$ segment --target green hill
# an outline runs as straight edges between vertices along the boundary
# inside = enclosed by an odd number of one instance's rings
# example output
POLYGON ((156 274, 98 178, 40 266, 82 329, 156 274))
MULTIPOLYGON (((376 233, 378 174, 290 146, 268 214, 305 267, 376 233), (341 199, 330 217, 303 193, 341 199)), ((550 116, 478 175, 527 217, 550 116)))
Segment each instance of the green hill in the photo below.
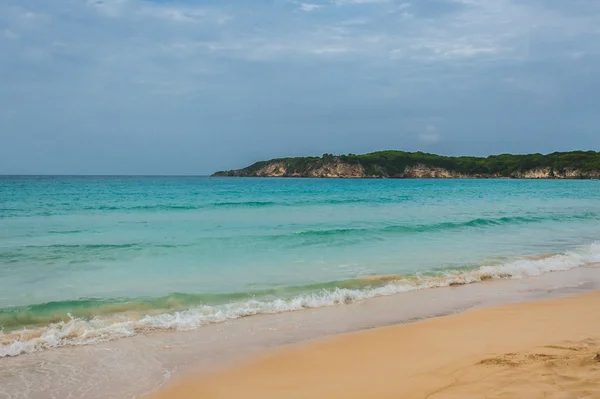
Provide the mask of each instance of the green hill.
POLYGON ((336 177, 367 178, 458 178, 462 177, 485 178, 562 178, 581 179, 600 178, 600 152, 590 151, 557 152, 545 155, 539 154, 516 155, 508 154, 494 155, 487 157, 472 157, 468 156, 452 157, 419 152, 389 151, 381 151, 360 155, 351 154, 336 156, 326 153, 321 157, 308 157, 282 158, 258 162, 243 169, 217 172, 213 176, 266 177, 336 177))

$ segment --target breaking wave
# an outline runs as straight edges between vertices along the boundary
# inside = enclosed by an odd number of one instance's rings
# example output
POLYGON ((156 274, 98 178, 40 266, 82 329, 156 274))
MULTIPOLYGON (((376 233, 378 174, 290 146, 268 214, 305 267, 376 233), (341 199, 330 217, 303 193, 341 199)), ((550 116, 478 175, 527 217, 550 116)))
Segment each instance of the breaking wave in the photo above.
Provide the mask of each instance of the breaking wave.
POLYGON ((340 282, 332 282, 291 288, 285 292, 289 295, 273 298, 274 290, 235 294, 220 294, 216 296, 176 294, 167 297, 130 300, 101 300, 93 299, 37 305, 22 309, 0 309, 0 320, 9 325, 10 316, 21 312, 22 322, 27 322, 26 313, 43 319, 29 320, 32 324, 47 321, 46 325, 34 325, 11 332, 0 331, 0 357, 16 356, 37 351, 67 346, 87 345, 132 336, 146 332, 160 330, 175 330, 186 331, 195 330, 207 325, 259 314, 270 314, 346 304, 371 298, 421 289, 468 284, 494 279, 504 279, 538 275, 546 272, 561 271, 600 262, 600 242, 576 250, 556 255, 531 258, 523 258, 505 263, 407 276, 366 276, 340 282), (52 323, 53 317, 63 318, 52 323), (86 309, 97 309, 86 314, 86 309), (186 306, 184 310, 171 310, 186 306), (163 310, 157 314, 157 307, 163 310), (261 299, 258 295, 267 297, 261 299))

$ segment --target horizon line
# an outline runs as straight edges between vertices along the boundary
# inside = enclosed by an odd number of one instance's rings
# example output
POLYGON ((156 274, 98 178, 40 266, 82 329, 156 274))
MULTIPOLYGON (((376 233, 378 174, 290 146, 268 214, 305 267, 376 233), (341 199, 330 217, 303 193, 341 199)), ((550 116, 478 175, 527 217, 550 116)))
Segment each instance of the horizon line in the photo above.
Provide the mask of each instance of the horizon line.
POLYGON ((209 174, 1 174, 0 172, 0 177, 213 177, 209 174))

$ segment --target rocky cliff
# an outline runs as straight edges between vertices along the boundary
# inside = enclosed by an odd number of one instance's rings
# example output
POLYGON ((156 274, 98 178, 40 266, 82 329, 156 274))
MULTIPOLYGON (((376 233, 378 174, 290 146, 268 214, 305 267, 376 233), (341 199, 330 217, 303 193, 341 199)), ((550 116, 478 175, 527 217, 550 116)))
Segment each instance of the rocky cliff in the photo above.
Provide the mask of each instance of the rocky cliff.
POLYGON ((538 168, 516 173, 513 177, 527 179, 600 179, 600 171, 596 170, 588 171, 583 171, 582 169, 570 168, 559 170, 546 167, 548 168, 538 168))
POLYGON ((253 172, 248 172, 243 169, 227 172, 219 172, 215 175, 219 176, 266 177, 300 177, 323 178, 361 178, 368 177, 365 173, 364 168, 360 165, 352 165, 337 161, 326 163, 319 165, 314 168, 310 168, 302 172, 291 170, 285 162, 275 162, 269 163, 253 172))
POLYGON ((504 155, 485 158, 469 157, 444 157, 431 154, 390 151, 361 155, 335 156, 326 154, 321 158, 316 157, 304 158, 288 158, 259 162, 243 169, 218 172, 213 176, 264 177, 354 178, 507 178, 530 179, 600 179, 600 167, 594 167, 600 158, 600 153, 590 152, 557 153, 544 156, 539 154, 529 155, 504 155), (536 163, 549 163, 557 166, 528 166, 536 163))

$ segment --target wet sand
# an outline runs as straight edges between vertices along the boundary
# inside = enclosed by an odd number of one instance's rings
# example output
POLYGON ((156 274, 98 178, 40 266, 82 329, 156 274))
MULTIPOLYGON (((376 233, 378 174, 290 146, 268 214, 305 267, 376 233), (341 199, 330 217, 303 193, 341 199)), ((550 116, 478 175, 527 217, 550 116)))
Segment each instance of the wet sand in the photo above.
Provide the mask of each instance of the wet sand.
MULTIPOLYGON (((387 326, 396 326, 431 318, 432 322, 446 319, 438 317, 494 306, 578 296, 600 290, 600 265, 590 265, 566 271, 550 273, 521 279, 495 280, 460 286, 413 291, 351 304, 293 312, 249 317, 204 327, 196 331, 185 332, 167 331, 140 334, 130 338, 79 347, 67 347, 9 358, 0 358, 0 398, 19 399, 74 398, 99 399, 137 398, 156 391, 167 384, 168 393, 178 381, 200 382, 208 375, 220 374, 220 378, 242 368, 250 362, 294 350, 348 337, 360 331, 374 332, 387 326)), ((376 353, 364 355, 353 353, 347 361, 361 372, 377 370, 376 353)), ((436 342, 426 357, 418 353, 414 359, 436 359, 454 344, 447 338, 448 342, 436 342)), ((412 358, 408 353, 397 354, 390 369, 395 380, 405 373, 401 367, 412 358)), ((375 388, 389 383, 389 374, 383 374, 366 383, 376 392, 375 388)), ((498 330, 510 335, 519 333, 502 325, 498 330)), ((332 371, 329 367, 314 377, 325 377, 332 371)), ((574 352, 586 359, 590 358, 585 351, 574 352)), ((496 355, 492 351, 488 358, 511 352, 507 350, 496 355)), ((596 309, 589 308, 590 315, 599 314, 596 309)), ((306 387, 313 383, 306 374, 306 387)), ((583 343, 590 335, 574 341, 583 343)), ((395 342, 389 342, 388 348, 395 349, 395 342)), ((467 395, 460 399, 481 398, 467 395)), ((436 331, 435 340, 442 336, 436 331)), ((558 338, 557 342, 571 338, 558 338)), ((360 380, 353 377, 352 382, 360 380)))
POLYGON ((319 341, 276 350, 219 372, 186 379, 172 384, 151 398, 157 399, 218 398, 373 398, 426 398, 430 399, 509 398, 600 398, 600 345, 600 290, 593 293, 565 298, 471 310, 464 313, 434 318, 413 323, 339 335, 319 341))

